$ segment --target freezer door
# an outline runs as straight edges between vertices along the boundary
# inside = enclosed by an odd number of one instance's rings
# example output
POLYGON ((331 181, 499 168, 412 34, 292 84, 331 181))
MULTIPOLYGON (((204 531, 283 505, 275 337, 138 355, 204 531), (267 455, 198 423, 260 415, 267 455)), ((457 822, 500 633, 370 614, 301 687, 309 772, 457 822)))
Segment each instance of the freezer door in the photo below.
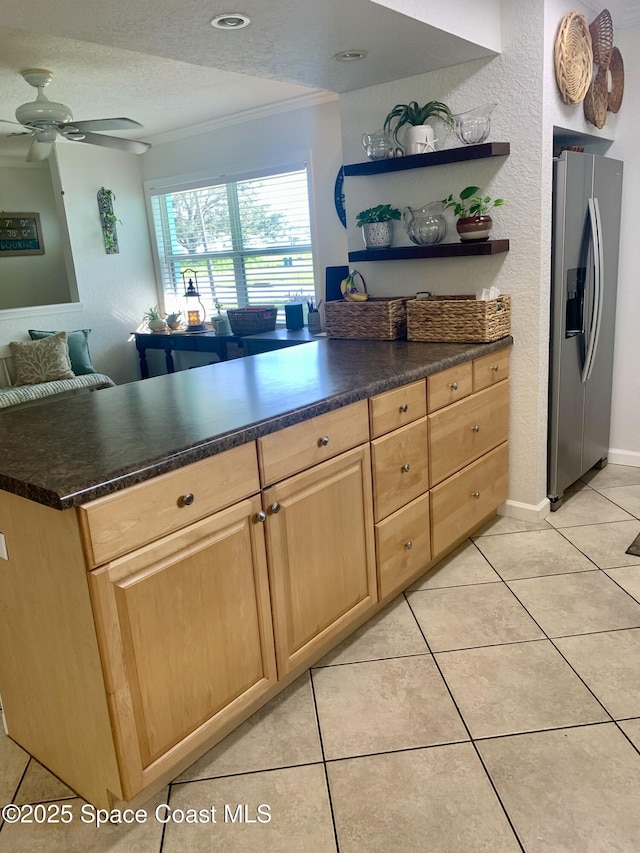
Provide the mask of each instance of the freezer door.
POLYGON ((600 251, 601 259, 601 316, 599 333, 589 376, 585 388, 583 451, 583 471, 588 470, 600 460, 607 457, 609 445, 617 285, 623 163, 619 161, 601 157, 594 157, 593 197, 599 216, 601 239, 600 251))
POLYGON ((582 454, 585 389, 582 378, 586 352, 585 331, 590 323, 593 306, 593 255, 588 204, 591 194, 594 159, 593 155, 564 152, 554 164, 552 259, 548 448, 548 495, 552 501, 584 473, 582 454))

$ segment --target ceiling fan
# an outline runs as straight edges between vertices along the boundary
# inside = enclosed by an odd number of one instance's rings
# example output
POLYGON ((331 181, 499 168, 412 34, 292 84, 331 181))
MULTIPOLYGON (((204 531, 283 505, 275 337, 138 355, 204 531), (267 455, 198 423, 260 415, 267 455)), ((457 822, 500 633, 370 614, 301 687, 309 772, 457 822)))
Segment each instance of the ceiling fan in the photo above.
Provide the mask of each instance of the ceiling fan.
MULTIPOLYGON (((67 140, 86 143, 116 149, 129 153, 142 154, 150 148, 150 143, 118 137, 103 135, 95 131, 127 130, 141 128, 142 124, 127 118, 111 118, 74 122, 72 112, 66 105, 50 101, 45 95, 43 90, 51 81, 53 73, 45 69, 27 69, 21 72, 26 82, 38 90, 36 100, 20 105, 15 112, 17 121, 33 139, 28 159, 33 160, 42 160, 48 156, 57 137, 60 136, 67 140)), ((17 123, 0 120, 4 125, 17 123)))

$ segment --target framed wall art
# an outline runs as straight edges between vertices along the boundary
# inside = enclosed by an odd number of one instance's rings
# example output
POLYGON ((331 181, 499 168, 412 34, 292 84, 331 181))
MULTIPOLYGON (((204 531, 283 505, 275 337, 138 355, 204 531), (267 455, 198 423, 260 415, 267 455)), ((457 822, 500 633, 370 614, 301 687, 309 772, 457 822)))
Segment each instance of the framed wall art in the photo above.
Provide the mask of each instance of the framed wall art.
POLYGON ((2 212, 0 214, 0 257, 15 256, 41 255, 45 253, 39 213, 30 212, 2 212))

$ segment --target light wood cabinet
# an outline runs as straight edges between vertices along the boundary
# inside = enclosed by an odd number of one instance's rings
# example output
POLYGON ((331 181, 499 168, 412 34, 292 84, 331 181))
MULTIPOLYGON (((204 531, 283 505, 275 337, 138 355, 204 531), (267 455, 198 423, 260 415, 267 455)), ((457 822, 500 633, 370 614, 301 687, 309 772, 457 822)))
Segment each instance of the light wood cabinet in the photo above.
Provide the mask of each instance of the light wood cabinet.
POLYGON ((371 438, 374 439, 426 416, 427 412, 427 406, 425 380, 420 380, 377 395, 369 399, 369 407, 371 434, 371 438))
POLYGON ((428 400, 428 406, 429 412, 433 412, 459 400, 469 395, 473 391, 472 372, 472 362, 465 362, 451 368, 431 375, 427 378, 428 400))
POLYGON ((276 672, 263 525, 255 520, 261 508, 258 496, 231 507, 91 572, 89 578, 125 800, 135 795, 161 775, 166 766, 177 758, 171 751, 188 750, 219 728, 233 715, 267 691, 276 679, 276 672))
POLYGON ((380 522, 375 527, 379 595, 382 600, 389 594, 403 588, 423 569, 428 565, 431 557, 430 532, 430 511, 429 494, 425 493, 380 522))
POLYGON ((372 442, 372 461, 374 496, 374 517, 377 522, 426 491, 429 487, 427 421, 426 417, 416 422, 396 430, 372 442))
POLYGON ((266 489, 263 494, 264 508, 267 514, 266 531, 277 659, 280 678, 306 660, 334 636, 373 607, 377 599, 372 517, 370 450, 366 444, 266 489))
POLYGON ((509 368, 510 350, 507 348, 484 356, 473 361, 473 392, 478 391, 497 383, 509 377, 509 368))

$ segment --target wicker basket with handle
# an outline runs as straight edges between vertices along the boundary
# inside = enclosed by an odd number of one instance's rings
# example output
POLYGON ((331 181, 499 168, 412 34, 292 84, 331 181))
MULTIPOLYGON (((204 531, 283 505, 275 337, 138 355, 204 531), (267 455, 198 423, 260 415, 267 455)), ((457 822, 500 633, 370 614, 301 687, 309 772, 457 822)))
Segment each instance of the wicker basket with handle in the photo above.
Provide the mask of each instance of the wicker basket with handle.
POLYGON ((338 300, 325 303, 325 327, 329 338, 342 338, 392 340, 406 337, 406 307, 407 297, 374 297, 362 302, 353 302, 338 300))
POLYGON ((472 296, 435 296, 422 300, 414 299, 407 302, 407 338, 412 341, 449 342, 492 342, 510 334, 511 297, 503 295, 491 300, 477 300, 472 296))

